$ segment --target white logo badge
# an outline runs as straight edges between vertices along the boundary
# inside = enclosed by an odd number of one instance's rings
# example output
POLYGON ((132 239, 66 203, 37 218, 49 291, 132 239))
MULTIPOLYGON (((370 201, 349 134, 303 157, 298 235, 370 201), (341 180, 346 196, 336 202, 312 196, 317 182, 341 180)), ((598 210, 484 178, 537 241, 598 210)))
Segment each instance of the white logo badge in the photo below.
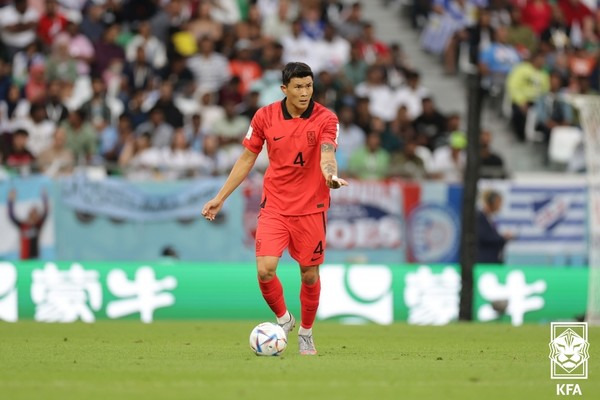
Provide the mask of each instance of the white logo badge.
POLYGON ((381 324, 391 324, 393 320, 393 297, 391 288, 392 282, 392 274, 389 267, 381 265, 354 265, 347 267, 340 265, 328 265, 323 267, 320 274, 323 289, 317 316, 320 320, 337 317, 342 318, 344 322, 360 322, 369 321, 381 324))
POLYGON ((551 379, 587 379, 588 369, 589 350, 588 335, 588 327, 586 322, 564 322, 551 322, 551 340, 549 344, 550 350, 549 356, 551 363, 551 379))

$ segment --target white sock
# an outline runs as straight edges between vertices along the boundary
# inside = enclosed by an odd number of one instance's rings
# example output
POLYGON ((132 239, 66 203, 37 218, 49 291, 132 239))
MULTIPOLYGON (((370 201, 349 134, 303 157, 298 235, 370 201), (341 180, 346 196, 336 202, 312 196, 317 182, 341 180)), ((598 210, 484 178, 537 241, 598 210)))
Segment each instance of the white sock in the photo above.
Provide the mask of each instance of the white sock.
POLYGON ((300 327, 298 331, 298 335, 307 336, 312 336, 312 328, 308 329, 305 328, 301 326, 300 327))
POLYGON ((277 323, 279 324, 283 324, 289 322, 291 318, 291 316, 288 310, 286 310, 286 313, 281 317, 277 317, 277 323))

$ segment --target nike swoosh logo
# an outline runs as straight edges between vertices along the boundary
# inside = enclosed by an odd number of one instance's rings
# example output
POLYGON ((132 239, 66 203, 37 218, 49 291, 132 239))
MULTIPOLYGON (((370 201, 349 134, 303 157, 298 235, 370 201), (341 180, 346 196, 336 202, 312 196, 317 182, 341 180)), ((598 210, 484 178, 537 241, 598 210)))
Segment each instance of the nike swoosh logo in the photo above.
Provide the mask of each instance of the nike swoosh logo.
POLYGON ((280 137, 274 137, 273 140, 276 141, 277 141, 285 137, 286 136, 282 136, 280 137))
POLYGON ((318 260, 322 258, 322 256, 320 256, 316 258, 311 258, 311 262, 314 261, 318 260))

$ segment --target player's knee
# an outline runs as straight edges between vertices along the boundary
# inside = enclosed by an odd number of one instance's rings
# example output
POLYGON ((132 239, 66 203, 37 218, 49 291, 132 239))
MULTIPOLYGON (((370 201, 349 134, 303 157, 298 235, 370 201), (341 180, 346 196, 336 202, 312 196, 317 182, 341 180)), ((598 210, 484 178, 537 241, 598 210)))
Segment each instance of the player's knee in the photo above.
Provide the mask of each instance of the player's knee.
POLYGON ((266 264, 260 263, 257 266, 257 270, 258 276, 261 281, 268 281, 274 278, 276 273, 276 268, 274 268, 266 264))
POLYGON ((319 272, 318 267, 310 267, 308 268, 303 268, 301 274, 302 283, 309 285, 313 285, 314 284, 318 281, 319 277, 319 272))

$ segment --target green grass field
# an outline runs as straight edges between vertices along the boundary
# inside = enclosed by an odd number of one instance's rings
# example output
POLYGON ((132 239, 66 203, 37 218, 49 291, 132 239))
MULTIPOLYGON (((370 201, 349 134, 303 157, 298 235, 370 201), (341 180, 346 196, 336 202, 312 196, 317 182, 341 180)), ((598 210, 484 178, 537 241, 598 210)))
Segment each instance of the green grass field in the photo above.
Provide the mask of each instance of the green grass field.
MULTIPOLYGON (((456 324, 444 327, 418 327, 399 324, 385 327, 372 325, 354 326, 320 323, 315 328, 315 339, 320 355, 313 357, 302 357, 297 354, 297 338, 292 333, 287 351, 281 357, 255 357, 248 347, 248 334, 256 322, 160 322, 147 325, 136 322, 113 321, 90 324, 43 324, 31 322, 12 324, 0 323, 0 399, 348 399, 529 399, 552 399, 556 397, 556 381, 550 380, 548 355, 549 325, 533 325, 516 328, 501 324, 456 324)), ((590 328, 589 380, 585 381, 561 381, 580 384, 585 399, 600 399, 600 328, 590 328)))

